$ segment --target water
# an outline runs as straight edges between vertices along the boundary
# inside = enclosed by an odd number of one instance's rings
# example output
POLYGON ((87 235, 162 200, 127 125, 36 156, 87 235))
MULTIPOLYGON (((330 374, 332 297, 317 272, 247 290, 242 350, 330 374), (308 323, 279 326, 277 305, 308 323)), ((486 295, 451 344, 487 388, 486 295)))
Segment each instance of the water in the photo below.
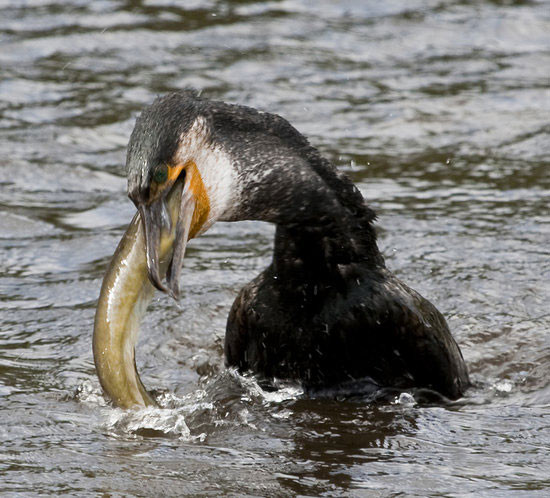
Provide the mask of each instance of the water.
POLYGON ((130 1, 32 0, 24 2, 0 1, 0 206, 0 493, 17 494, 139 495, 370 496, 418 495, 547 496, 550 485, 550 161, 550 2, 506 1, 234 1, 130 1), (199 87, 209 97, 247 104, 284 115, 357 183, 379 216, 380 245, 394 273, 433 301, 446 316, 463 352, 476 386, 457 404, 418 404, 408 392, 385 404, 305 398, 297 386, 283 385, 278 392, 263 392, 254 380, 224 369, 221 346, 227 314, 238 289, 263 269, 270 259, 273 227, 259 223, 220 224, 190 245, 182 280, 183 295, 179 306, 164 296, 157 299, 146 317, 138 350, 138 365, 146 385, 159 391, 164 408, 128 414, 107 406, 100 393, 91 355, 91 331, 96 300, 107 263, 134 209, 125 196, 124 152, 137 112, 159 94, 187 86, 199 87))

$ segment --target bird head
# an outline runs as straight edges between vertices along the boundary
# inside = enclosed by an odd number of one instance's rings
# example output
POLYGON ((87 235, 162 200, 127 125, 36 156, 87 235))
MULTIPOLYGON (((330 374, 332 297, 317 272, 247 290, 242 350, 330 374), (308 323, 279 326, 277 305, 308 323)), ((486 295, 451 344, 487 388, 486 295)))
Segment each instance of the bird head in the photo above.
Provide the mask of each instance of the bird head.
POLYGON ((246 107, 200 98, 193 90, 169 94, 154 101, 138 118, 130 139, 127 156, 128 195, 139 211, 144 227, 149 278, 155 287, 176 297, 179 293, 179 279, 187 241, 203 233, 216 221, 261 220, 285 226, 331 226, 340 230, 350 213, 345 204, 355 197, 354 205, 361 204, 363 199, 350 181, 339 176, 333 166, 321 157, 303 136, 282 117, 246 107), (166 286, 162 281, 159 247, 164 234, 175 230, 174 246, 167 265, 166 286), (174 203, 178 203, 177 216, 169 214, 175 212, 174 203))
POLYGON ((180 92, 158 99, 143 111, 137 120, 129 142, 126 165, 128 182, 128 195, 138 209, 144 228, 149 279, 156 288, 177 298, 179 294, 179 278, 186 246, 189 240, 204 232, 217 220, 227 217, 232 208, 235 186, 234 171, 229 163, 227 154, 211 140, 210 128, 203 110, 202 100, 193 92, 180 92), (174 245, 167 268, 166 285, 162 282, 159 255, 159 249, 163 235, 175 231, 174 245), (169 203, 179 203, 176 218, 170 215, 169 203))

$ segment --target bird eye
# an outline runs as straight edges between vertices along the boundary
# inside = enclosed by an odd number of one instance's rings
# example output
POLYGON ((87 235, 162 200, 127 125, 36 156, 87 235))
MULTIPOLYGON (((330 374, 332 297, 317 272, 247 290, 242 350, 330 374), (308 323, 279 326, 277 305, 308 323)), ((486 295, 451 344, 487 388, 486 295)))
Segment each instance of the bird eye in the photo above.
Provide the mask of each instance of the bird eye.
POLYGON ((160 184, 165 182, 167 180, 168 176, 168 166, 165 164, 160 164, 162 165, 157 166, 153 174, 153 179, 156 183, 160 184))

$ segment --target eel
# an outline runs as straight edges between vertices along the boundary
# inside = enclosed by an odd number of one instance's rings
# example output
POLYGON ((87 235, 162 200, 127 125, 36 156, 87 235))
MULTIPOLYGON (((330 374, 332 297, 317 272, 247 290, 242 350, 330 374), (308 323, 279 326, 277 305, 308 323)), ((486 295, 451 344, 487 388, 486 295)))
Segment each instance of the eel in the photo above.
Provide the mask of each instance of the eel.
MULTIPOLYGON (((138 210, 123 236, 115 252, 103 281, 96 311, 93 335, 93 352, 95 365, 101 386, 114 405, 123 409, 141 407, 156 406, 156 402, 144 386, 137 371, 135 360, 135 346, 138 339, 140 323, 154 294, 154 288, 149 277, 144 224, 138 210)), ((158 248, 159 266, 162 278, 166 275, 173 256, 175 241, 180 227, 178 220, 183 205, 190 207, 183 192, 183 184, 175 186, 167 196, 164 204, 169 222, 161 229, 158 248)), ((193 213, 194 205, 186 211, 193 213)))

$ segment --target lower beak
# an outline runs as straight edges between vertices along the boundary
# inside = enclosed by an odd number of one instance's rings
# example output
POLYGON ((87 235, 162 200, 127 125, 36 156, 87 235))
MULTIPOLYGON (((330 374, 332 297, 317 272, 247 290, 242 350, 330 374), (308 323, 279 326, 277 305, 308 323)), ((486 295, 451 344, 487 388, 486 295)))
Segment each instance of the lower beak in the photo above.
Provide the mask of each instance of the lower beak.
POLYGON ((152 284, 158 289, 169 294, 175 299, 179 298, 179 280, 195 206, 195 198, 189 188, 188 180, 185 185, 181 182, 176 182, 167 196, 158 199, 149 204, 141 204, 138 208, 144 228, 148 276, 152 284), (167 277, 166 285, 161 281, 166 273, 167 277))

